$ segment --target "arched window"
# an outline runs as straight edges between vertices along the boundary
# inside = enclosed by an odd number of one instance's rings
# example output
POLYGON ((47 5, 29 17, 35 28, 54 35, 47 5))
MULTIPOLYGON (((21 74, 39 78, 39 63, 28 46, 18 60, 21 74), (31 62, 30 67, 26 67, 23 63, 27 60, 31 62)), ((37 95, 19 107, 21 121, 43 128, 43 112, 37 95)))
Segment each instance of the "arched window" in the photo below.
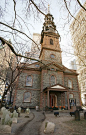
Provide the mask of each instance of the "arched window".
POLYGON ((56 77, 53 75, 50 76, 50 81, 51 85, 57 84, 56 83, 56 77))
POLYGON ((72 88, 72 80, 68 79, 68 87, 71 88, 72 88))
POLYGON ((32 81, 33 79, 32 75, 28 75, 26 79, 26 86, 32 86, 32 81))
POLYGON ((24 93, 23 102, 31 102, 31 92, 27 91, 24 93))
POLYGON ((50 39, 50 44, 53 45, 53 41, 54 40, 50 39))

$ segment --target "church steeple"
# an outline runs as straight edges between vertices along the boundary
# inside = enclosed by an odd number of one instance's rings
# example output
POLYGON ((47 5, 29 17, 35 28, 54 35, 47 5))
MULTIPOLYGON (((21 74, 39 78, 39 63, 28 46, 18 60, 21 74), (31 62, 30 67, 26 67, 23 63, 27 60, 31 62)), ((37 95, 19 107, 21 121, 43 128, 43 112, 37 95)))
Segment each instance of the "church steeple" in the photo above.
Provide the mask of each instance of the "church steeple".
POLYGON ((46 17, 44 19, 45 21, 43 25, 43 29, 41 33, 41 42, 42 44, 43 40, 44 33, 51 34, 53 34, 59 38, 60 36, 57 30, 56 31, 56 26, 53 20, 55 19, 53 17, 50 13, 50 8, 48 4, 48 14, 44 16, 46 17))
POLYGON ((48 13, 49 14, 45 15, 44 21, 45 20, 43 25, 43 29, 41 33, 41 49, 40 56, 39 56, 41 60, 46 60, 50 61, 48 60, 52 61, 62 63, 61 54, 61 49, 59 43, 59 38, 60 36, 57 30, 56 31, 56 26, 53 20, 54 20, 53 16, 50 14, 50 10, 48 5, 48 13))

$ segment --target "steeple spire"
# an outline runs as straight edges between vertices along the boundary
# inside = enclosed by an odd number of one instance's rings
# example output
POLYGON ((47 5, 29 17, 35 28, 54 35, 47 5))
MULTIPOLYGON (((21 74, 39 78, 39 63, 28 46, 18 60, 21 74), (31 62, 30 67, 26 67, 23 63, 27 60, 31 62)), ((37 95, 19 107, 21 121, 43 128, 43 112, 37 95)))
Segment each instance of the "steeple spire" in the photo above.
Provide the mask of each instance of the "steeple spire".
POLYGON ((50 14, 50 5, 48 3, 48 14, 50 14))

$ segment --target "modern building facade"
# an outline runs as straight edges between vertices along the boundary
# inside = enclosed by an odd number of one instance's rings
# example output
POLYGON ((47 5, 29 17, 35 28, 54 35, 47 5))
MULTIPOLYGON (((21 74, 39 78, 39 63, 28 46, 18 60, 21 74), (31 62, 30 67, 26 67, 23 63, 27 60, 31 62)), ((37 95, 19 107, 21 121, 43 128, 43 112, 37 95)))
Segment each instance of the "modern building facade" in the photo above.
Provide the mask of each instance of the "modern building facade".
MULTIPOLYGON (((81 90, 81 94, 82 104, 86 105, 86 11, 83 9, 81 9, 76 16, 76 19, 78 20, 74 20, 70 26, 71 36, 72 34, 72 39, 73 43, 74 51, 76 58, 77 70, 79 74, 78 81, 79 79, 79 85, 81 90)), ((85 4, 83 5, 86 9, 86 1, 85 4)))
POLYGON ((56 25, 55 25, 53 20, 54 20, 53 16, 49 13, 45 16, 43 27, 41 34, 41 42, 40 40, 41 45, 41 49, 39 57, 40 62, 35 62, 31 64, 27 63, 26 63, 24 68, 22 68, 23 62, 19 67, 22 72, 18 78, 16 85, 14 101, 14 106, 29 107, 29 108, 37 106, 39 106, 41 110, 47 106, 50 107, 65 107, 66 109, 70 109, 72 105, 73 106, 79 106, 81 105, 80 100, 80 93, 78 85, 78 81, 77 77, 78 75, 75 70, 71 70, 62 65, 62 58, 61 54, 62 52, 60 47, 59 40, 60 36, 56 29, 56 25))
POLYGON ((70 61, 70 66, 69 64, 70 69, 77 70, 76 62, 75 58, 74 60, 70 61))
MULTIPOLYGON (((25 55, 26 57, 35 58, 35 59, 39 59, 40 51, 41 50, 41 44, 40 44, 40 40, 41 40, 41 34, 38 34, 38 33, 33 33, 33 41, 35 41, 35 43, 34 42, 32 42, 32 45, 31 45, 31 52, 25 52, 25 55), (35 43, 36 43, 36 44, 35 43)), ((31 59, 27 60, 27 59, 25 59, 25 62, 30 63, 30 64, 36 62, 34 60, 30 60, 31 59)))

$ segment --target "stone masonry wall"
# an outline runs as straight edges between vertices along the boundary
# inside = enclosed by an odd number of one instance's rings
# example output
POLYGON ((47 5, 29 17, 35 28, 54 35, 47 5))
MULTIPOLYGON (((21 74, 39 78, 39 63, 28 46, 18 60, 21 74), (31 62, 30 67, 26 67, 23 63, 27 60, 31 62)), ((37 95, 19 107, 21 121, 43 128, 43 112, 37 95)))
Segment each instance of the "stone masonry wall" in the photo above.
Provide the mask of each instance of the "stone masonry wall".
POLYGON ((53 71, 47 70, 47 72, 43 74, 43 89, 47 87, 50 87, 50 76, 53 75, 56 77, 56 85, 58 83, 63 85, 63 81, 62 74, 60 74, 56 71, 53 71))
POLYGON ((68 95, 69 94, 73 94, 75 96, 73 98, 77 99, 76 100, 76 106, 80 106, 80 102, 79 91, 78 86, 77 77, 71 76, 72 75, 69 75, 65 76, 64 80, 64 84, 67 88, 68 84, 68 79, 71 79, 73 84, 73 89, 69 89, 68 95))
POLYGON ((68 79, 72 80, 73 88, 74 91, 78 91, 78 88, 77 77, 75 77, 71 75, 68 75, 64 77, 64 86, 68 87, 68 79))
POLYGON ((40 72, 24 71, 24 72, 20 74, 19 79, 17 92, 15 105, 17 106, 21 106, 26 107, 24 106, 34 107, 38 105, 39 105, 40 97, 40 91, 41 83, 40 76, 40 72), (31 102, 24 102, 23 100, 24 96, 24 92, 27 92, 28 90, 31 94, 31 102), (26 79, 28 75, 32 75, 33 81, 32 82, 32 86, 26 86, 26 79))
POLYGON ((41 79, 40 81, 41 77, 40 79, 40 74, 35 73, 31 73, 31 71, 28 72, 20 74, 18 86, 19 89, 22 88, 24 89, 26 87, 33 89, 40 89, 40 85, 42 85, 40 83, 41 79), (26 78, 28 75, 32 75, 33 79, 33 83, 32 86, 26 86, 26 78))
POLYGON ((19 90, 17 91, 16 104, 15 102, 16 106, 29 107, 34 107, 39 105, 40 97, 40 90, 36 91, 38 90, 28 90, 30 93, 31 91, 31 102, 23 102, 24 91, 25 93, 26 91, 27 90, 19 90))

